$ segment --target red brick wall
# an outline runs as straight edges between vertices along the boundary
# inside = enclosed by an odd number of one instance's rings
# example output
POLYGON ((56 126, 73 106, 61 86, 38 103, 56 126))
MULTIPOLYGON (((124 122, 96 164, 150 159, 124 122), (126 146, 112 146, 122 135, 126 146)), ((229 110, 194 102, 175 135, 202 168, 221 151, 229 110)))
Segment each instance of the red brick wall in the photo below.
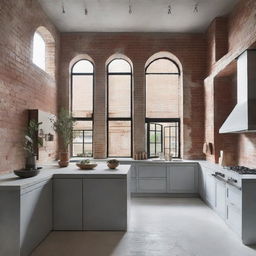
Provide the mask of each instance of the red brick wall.
POLYGON ((211 156, 207 156, 207 160, 217 161, 219 154, 219 150, 223 150, 234 158, 231 164, 240 164, 255 168, 256 162, 256 134, 219 135, 218 130, 221 125, 230 112, 235 102, 235 87, 236 67, 235 58, 241 54, 246 49, 256 45, 256 0, 241 0, 236 6, 226 20, 227 31, 222 31, 225 26, 225 19, 221 21, 222 25, 214 29, 210 27, 207 34, 208 38, 208 56, 213 56, 217 50, 221 51, 220 59, 216 58, 215 63, 210 57, 208 60, 209 73, 204 83, 206 108, 205 115, 205 140, 215 143, 215 155, 211 156), (216 38, 218 37, 220 48, 213 44, 210 38, 216 38), (222 53, 226 54, 221 58, 222 53), (225 44, 228 40, 228 45, 225 44), (228 50, 227 54, 224 52, 228 50))
POLYGON ((184 113, 184 158, 202 158, 202 150, 204 123, 204 118, 203 111, 204 107, 203 88, 203 79, 205 75, 206 51, 205 37, 201 34, 179 34, 157 33, 61 33, 61 40, 60 67, 59 86, 60 90, 59 101, 60 105, 69 106, 69 73, 70 63, 73 58, 80 54, 88 54, 93 60, 95 64, 95 95, 94 124, 95 128, 94 139, 94 157, 106 157, 106 75, 105 64, 108 58, 116 53, 124 54, 133 62, 134 74, 134 152, 144 151, 144 140, 145 100, 145 79, 144 70, 145 64, 149 57, 158 52, 165 51, 172 53, 178 58, 182 66, 183 71, 184 113))
MULTIPOLYGON (((57 89, 55 77, 46 73, 32 63, 32 41, 35 30, 40 26, 44 26, 50 31, 56 42, 56 59, 58 59, 59 34, 43 12, 37 1, 25 0, 1 0, 0 5, 0 32, 1 36, 0 41, 0 139, 0 172, 12 171, 13 169, 22 168, 24 164, 24 155, 23 144, 24 130, 27 123, 27 109, 39 109, 56 114, 57 106, 57 89)), ((54 149, 51 149, 51 153, 48 154, 44 160, 48 160, 54 157, 53 153, 54 149)), ((56 67, 55 72, 57 72, 57 66, 56 67)))

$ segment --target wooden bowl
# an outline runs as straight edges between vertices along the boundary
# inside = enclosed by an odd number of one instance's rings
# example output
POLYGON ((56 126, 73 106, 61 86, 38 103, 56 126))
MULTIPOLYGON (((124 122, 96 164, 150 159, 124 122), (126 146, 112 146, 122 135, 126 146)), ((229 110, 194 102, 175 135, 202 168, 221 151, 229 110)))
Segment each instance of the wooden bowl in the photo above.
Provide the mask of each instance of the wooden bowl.
POLYGON ((97 165, 98 164, 91 163, 87 164, 83 164, 77 163, 76 165, 82 170, 90 170, 94 169, 97 165))

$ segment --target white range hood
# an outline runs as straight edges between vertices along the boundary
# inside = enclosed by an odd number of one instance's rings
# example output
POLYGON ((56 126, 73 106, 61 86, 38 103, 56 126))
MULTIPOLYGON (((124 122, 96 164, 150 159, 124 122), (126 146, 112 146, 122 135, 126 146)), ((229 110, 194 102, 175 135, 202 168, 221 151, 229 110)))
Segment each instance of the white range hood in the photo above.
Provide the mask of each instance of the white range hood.
POLYGON ((219 133, 237 133, 252 132, 256 132, 256 50, 250 49, 241 54, 238 58, 237 63, 237 104, 219 130, 219 133))

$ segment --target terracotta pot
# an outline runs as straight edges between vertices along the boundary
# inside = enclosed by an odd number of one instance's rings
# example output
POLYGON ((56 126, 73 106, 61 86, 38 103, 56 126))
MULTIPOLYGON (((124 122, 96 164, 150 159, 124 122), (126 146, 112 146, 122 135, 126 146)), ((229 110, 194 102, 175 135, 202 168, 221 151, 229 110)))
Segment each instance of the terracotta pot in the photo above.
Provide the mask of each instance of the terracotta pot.
POLYGON ((67 167, 69 164, 69 153, 67 152, 60 152, 59 155, 59 159, 58 163, 60 167, 67 167))

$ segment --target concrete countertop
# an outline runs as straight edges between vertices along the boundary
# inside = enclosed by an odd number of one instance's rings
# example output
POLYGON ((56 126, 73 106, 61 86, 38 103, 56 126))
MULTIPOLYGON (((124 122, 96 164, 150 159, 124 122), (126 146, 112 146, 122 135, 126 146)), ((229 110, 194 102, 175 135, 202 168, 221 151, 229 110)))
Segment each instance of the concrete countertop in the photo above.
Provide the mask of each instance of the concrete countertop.
POLYGON ((45 181, 49 180, 53 178, 126 178, 130 168, 130 165, 120 165, 117 169, 113 170, 107 168, 106 164, 101 163, 93 170, 80 170, 74 163, 70 163, 69 167, 63 168, 59 168, 58 165, 44 165, 40 172, 37 176, 29 178, 23 179, 18 177, 12 173, 0 175, 0 190, 21 190, 45 181))

